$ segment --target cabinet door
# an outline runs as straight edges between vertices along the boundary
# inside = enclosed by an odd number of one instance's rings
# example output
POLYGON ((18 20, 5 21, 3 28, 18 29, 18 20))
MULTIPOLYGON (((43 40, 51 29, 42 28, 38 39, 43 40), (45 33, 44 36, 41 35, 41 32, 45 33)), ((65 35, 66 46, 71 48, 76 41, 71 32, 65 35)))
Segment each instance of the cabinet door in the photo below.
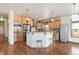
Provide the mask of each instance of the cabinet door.
POLYGON ((22 32, 18 31, 16 31, 15 34, 15 40, 16 42, 23 41, 22 32))
POLYGON ((44 27, 44 23, 40 21, 41 22, 37 21, 36 24, 36 28, 39 29, 43 29, 44 27))
POLYGON ((15 15, 14 18, 14 22, 17 23, 21 24, 21 16, 19 15, 15 15))
POLYGON ((54 20, 54 24, 53 22, 54 28, 59 28, 60 26, 60 20, 54 20))
POLYGON ((28 20, 28 24, 31 24, 32 26, 32 19, 31 18, 27 18, 30 20, 28 20))
MULTIPOLYGON (((17 26, 15 26, 15 31, 14 32, 15 38, 15 42, 20 41, 22 41, 22 32, 21 27, 17 26)), ((22 16, 20 15, 15 15, 14 22, 18 24, 21 24, 22 22, 22 16)))
POLYGON ((26 22, 27 18, 24 16, 22 16, 22 24, 27 24, 27 20, 26 22))
POLYGON ((32 23, 32 19, 30 18, 28 18, 28 21, 26 16, 22 16, 22 24, 31 24, 32 23))
POLYGON ((48 20, 50 21, 48 21, 49 28, 53 28, 53 21, 48 20))

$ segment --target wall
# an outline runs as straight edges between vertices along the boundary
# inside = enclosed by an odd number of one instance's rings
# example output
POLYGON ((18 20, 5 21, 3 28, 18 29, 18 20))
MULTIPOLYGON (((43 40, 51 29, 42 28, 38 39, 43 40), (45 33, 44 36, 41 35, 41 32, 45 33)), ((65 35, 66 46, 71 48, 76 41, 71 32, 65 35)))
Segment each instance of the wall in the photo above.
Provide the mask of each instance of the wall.
POLYGON ((8 37, 8 19, 5 19, 5 31, 4 29, 5 33, 5 37, 8 37))
POLYGON ((7 25, 7 19, 4 19, 4 21, 0 21, 0 34, 4 34, 6 38, 7 37, 8 37, 7 33, 8 35, 7 31, 8 33, 7 28, 8 23, 7 25))
POLYGON ((69 32, 68 37, 68 41, 79 43, 79 38, 71 37, 71 21, 70 16, 64 16, 66 17, 61 17, 61 25, 64 24, 68 24, 69 26, 69 32))
POLYGON ((0 25, 0 34, 3 34, 3 25, 0 25))

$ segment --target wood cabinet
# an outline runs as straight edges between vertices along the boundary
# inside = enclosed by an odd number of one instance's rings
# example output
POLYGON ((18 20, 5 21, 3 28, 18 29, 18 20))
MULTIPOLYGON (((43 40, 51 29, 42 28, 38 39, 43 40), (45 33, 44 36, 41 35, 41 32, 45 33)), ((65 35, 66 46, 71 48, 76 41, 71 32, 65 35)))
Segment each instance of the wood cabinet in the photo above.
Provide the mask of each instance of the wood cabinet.
POLYGON ((55 40, 59 40, 60 42, 60 18, 55 18, 55 20, 53 22, 54 29, 55 29, 53 33, 53 38, 54 36, 55 40))
POLYGON ((48 20, 49 30, 53 30, 53 38, 55 38, 55 40, 59 40, 59 36, 60 32, 59 33, 60 29, 60 18, 54 18, 53 22, 51 19, 48 20))
POLYGON ((32 24, 32 19, 28 17, 16 14, 14 16, 15 28, 15 33, 14 31, 15 35, 15 42, 22 41, 23 41, 23 26, 20 25, 27 24, 32 24))
POLYGON ((37 21, 36 24, 36 28, 39 29, 44 29, 44 22, 40 21, 37 21))
POLYGON ((15 42, 23 41, 22 32, 20 31, 16 31, 15 34, 15 42))
POLYGON ((54 26, 54 21, 49 20, 48 23, 50 29, 52 29, 54 26))
POLYGON ((22 16, 22 24, 26 24, 27 23, 26 20, 27 20, 26 16, 22 16))
POLYGON ((28 17, 24 16, 22 16, 22 24, 30 24, 31 26, 32 22, 32 19, 28 17))
POLYGON ((48 21, 49 28, 51 29, 56 28, 60 28, 60 19, 59 18, 55 18, 53 22, 51 19, 48 21))
POLYGON ((54 20, 53 24, 54 28, 60 28, 60 21, 61 20, 57 19, 55 20, 54 20))
POLYGON ((22 16, 20 15, 14 15, 14 22, 17 23, 21 24, 22 20, 22 16))
POLYGON ((19 15, 15 15, 14 18, 14 22, 20 24, 32 24, 32 19, 28 17, 19 15), (28 19, 27 20, 27 18, 28 18, 28 19))

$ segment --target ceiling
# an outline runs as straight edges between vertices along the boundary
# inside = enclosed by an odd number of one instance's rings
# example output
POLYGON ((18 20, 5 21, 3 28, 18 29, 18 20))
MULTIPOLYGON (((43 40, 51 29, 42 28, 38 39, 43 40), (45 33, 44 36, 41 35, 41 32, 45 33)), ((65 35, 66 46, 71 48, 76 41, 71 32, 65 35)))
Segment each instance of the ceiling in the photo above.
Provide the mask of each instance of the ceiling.
MULTIPOLYGON (((0 3, 0 16, 3 15, 5 17, 7 17, 7 15, 10 10, 11 9, 15 11, 16 12, 21 12, 21 14, 26 15, 34 19, 44 19, 52 17, 52 16, 57 17, 64 16, 68 16, 73 14, 73 7, 72 3, 0 3)), ((76 4, 76 12, 78 15, 79 11, 79 4, 76 4)))

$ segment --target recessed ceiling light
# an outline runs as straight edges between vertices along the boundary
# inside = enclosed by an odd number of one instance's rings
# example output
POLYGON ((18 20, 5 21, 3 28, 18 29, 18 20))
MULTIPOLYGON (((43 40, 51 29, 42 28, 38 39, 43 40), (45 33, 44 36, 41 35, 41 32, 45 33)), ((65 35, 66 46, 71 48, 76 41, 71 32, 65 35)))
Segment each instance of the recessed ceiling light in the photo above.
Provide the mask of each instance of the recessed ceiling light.
POLYGON ((51 21, 54 21, 54 19, 51 19, 51 21))
POLYGON ((40 16, 35 16, 38 18, 40 16))
POLYGON ((28 20, 29 20, 28 16, 27 19, 28 20))
POLYGON ((19 11, 15 13, 19 14, 17 15, 21 15, 21 12, 19 11))
POLYGON ((29 10, 30 9, 26 9, 27 13, 29 10))
POLYGON ((2 15, 0 18, 0 21, 3 21, 4 19, 2 15))

